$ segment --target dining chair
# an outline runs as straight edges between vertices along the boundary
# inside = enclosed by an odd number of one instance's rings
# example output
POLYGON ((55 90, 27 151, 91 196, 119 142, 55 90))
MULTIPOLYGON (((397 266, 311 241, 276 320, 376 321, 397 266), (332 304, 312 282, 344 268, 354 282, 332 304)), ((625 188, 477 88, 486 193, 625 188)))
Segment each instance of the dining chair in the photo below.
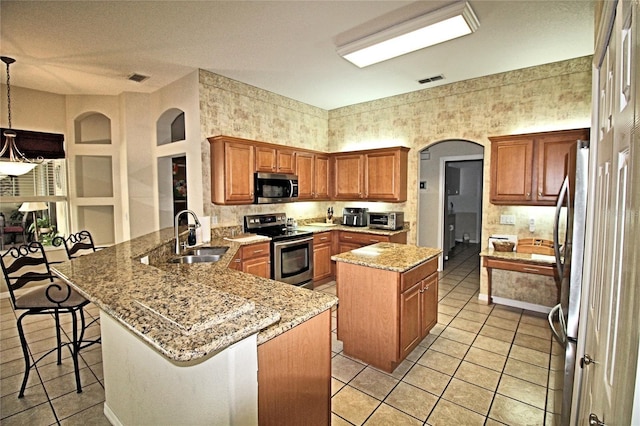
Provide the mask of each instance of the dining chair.
POLYGON ((57 277, 53 275, 42 244, 37 241, 13 247, 1 255, 1 264, 4 277, 10 294, 11 302, 16 313, 23 311, 17 318, 17 326, 25 363, 25 371, 18 398, 23 398, 30 371, 40 361, 52 352, 57 351, 57 365, 62 363, 62 348, 66 346, 70 350, 74 368, 77 392, 82 393, 78 363, 78 356, 83 340, 85 329, 84 307, 90 302, 74 289, 57 277), (55 321, 56 337, 56 346, 31 363, 30 352, 23 325, 23 319, 30 315, 52 315, 55 321), (71 315, 72 335, 69 341, 63 343, 60 317, 63 313, 71 315), (78 329, 78 316, 80 320, 80 329, 78 329))

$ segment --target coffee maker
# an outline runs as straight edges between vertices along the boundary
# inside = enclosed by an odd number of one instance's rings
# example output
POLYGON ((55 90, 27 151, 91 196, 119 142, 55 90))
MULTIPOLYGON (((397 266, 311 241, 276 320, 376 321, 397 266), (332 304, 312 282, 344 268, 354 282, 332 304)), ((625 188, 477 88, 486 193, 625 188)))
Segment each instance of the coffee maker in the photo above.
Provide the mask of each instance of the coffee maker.
POLYGON ((368 220, 368 208, 361 208, 345 207, 343 211, 342 225, 348 226, 359 227, 366 227, 368 220))

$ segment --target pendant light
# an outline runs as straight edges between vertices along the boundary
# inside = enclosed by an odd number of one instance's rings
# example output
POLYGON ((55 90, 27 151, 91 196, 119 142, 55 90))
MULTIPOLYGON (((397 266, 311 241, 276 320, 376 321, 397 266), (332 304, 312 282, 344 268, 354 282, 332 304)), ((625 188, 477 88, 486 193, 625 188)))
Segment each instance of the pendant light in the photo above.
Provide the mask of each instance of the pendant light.
POLYGON ((34 160, 26 158, 25 156, 18 148, 15 141, 16 137, 16 132, 12 130, 11 101, 10 75, 9 68, 10 64, 14 63, 15 59, 1 55, 0 60, 6 64, 6 72, 7 76, 6 80, 7 94, 8 129, 3 132, 4 142, 0 155, 0 174, 12 177, 23 175, 29 172, 39 164, 43 162, 43 158, 34 160), (2 157, 8 153, 8 158, 2 157))

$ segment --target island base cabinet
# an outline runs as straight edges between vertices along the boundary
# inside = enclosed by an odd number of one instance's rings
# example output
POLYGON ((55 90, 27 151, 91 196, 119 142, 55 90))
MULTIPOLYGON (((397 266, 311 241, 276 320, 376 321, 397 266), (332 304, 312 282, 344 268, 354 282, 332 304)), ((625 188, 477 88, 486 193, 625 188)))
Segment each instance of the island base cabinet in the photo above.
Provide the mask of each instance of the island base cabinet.
POLYGON ((258 425, 257 352, 256 334, 242 340, 224 350, 197 362, 173 362, 144 343, 109 315, 101 311, 100 318, 101 324, 103 363, 105 390, 104 414, 113 425, 169 424, 258 425))
POLYGON ((337 295, 339 299, 338 318, 338 339, 343 342, 343 350, 346 355, 359 359, 384 371, 391 372, 399 365, 399 338, 398 319, 399 315, 398 302, 398 272, 389 271, 371 268, 359 265, 337 262, 337 295))
POLYGON ((331 311, 327 310, 313 318, 266 342, 258 347, 258 408, 259 426, 275 425, 291 425, 326 426, 330 425, 331 394, 331 311))
POLYGON ((340 300, 338 310, 338 339, 342 341, 345 354, 363 361, 384 371, 392 372, 420 342, 437 322, 438 287, 437 258, 433 258, 402 273, 398 272, 343 262, 337 262, 337 295, 340 300))

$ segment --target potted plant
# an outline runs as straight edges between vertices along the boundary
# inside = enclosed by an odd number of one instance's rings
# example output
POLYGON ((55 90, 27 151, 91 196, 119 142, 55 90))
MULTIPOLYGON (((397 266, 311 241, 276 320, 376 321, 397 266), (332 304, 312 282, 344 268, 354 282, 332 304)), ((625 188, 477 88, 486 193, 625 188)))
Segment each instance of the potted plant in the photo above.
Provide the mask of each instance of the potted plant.
POLYGON ((37 226, 39 236, 38 240, 44 245, 51 245, 53 239, 57 234, 56 230, 54 225, 51 225, 49 218, 45 217, 37 218, 35 224, 33 223, 30 224, 28 230, 29 233, 34 233, 37 226))

